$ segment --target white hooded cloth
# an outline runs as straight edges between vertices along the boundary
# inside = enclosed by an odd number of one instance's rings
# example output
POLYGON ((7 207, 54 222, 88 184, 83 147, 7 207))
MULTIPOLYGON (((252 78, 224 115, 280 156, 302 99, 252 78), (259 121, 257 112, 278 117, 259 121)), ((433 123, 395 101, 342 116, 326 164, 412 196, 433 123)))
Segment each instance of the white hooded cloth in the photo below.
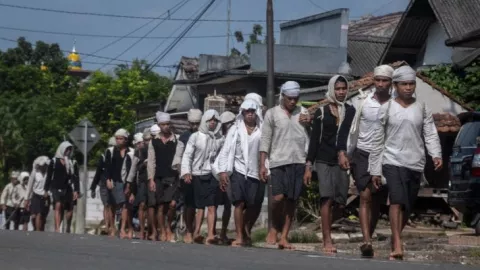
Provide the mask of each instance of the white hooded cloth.
POLYGON ((187 117, 189 122, 197 123, 201 121, 202 117, 202 111, 198 109, 190 109, 187 115, 187 117))
POLYGON ((70 156, 66 156, 65 153, 68 147, 73 148, 73 146, 70 142, 66 141, 63 141, 58 147, 55 156, 56 159, 62 159, 65 161, 65 165, 66 169, 69 174, 73 174, 73 164, 71 160, 70 161, 70 156))
POLYGON ((32 195, 32 192, 40 196, 43 196, 45 192, 44 190, 45 180, 47 176, 47 172, 46 168, 43 174, 39 169, 39 167, 45 166, 49 166, 50 160, 47 156, 40 156, 35 159, 33 163, 33 168, 31 174, 30 172, 29 180, 27 186, 27 199, 31 199, 32 195))

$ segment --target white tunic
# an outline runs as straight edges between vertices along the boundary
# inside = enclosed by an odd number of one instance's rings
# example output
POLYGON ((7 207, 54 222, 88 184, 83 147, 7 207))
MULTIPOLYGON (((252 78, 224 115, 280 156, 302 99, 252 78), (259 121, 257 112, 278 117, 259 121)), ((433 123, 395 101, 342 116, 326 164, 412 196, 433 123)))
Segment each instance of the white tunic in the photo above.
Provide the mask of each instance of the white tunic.
POLYGON ((378 114, 379 108, 380 110, 381 104, 377 100, 373 98, 374 94, 373 92, 366 97, 365 102, 363 106, 360 118, 359 129, 358 131, 359 133, 357 141, 357 148, 370 153, 372 150, 372 145, 371 141, 374 136, 374 127, 377 120, 378 114))
POLYGON ((256 128, 254 132, 253 131, 251 135, 247 135, 247 145, 243 145, 242 144, 240 136, 238 136, 235 149, 234 167, 236 171, 242 174, 255 179, 259 179, 259 149, 260 145, 261 133, 260 129, 256 128), (246 166, 245 161, 243 150, 245 146, 249 147, 248 148, 248 166, 246 166), (246 172, 248 167, 248 173, 246 172))
POLYGON ((42 173, 35 171, 35 172, 31 174, 27 185, 27 199, 31 199, 33 193, 42 196, 45 194, 44 187, 47 174, 43 175, 42 173))
POLYGON ((442 158, 440 140, 433 119, 431 111, 423 103, 415 102, 406 108, 402 107, 398 102, 392 100, 381 106, 378 116, 378 120, 375 124, 375 130, 371 142, 373 147, 369 159, 369 170, 371 175, 382 175, 382 165, 387 164, 407 168, 419 172, 423 172, 426 161, 425 152, 424 148, 426 147, 431 158, 442 158), (387 122, 385 124, 385 119, 389 103, 391 104, 389 110, 387 122))

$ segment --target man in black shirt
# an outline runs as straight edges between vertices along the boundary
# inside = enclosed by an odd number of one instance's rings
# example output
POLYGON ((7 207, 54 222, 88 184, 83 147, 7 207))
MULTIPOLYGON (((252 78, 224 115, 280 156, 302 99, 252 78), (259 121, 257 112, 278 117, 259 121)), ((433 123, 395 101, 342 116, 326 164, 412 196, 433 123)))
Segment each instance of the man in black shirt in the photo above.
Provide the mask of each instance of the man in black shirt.
MULTIPOLYGON (((177 135, 173 134, 170 127, 170 115, 163 112, 157 112, 156 116, 157 122, 161 130, 160 134, 152 139, 148 147, 148 159, 147 164, 148 168, 149 190, 149 208, 157 208, 157 223, 160 234, 160 240, 172 242, 175 241, 171 228, 172 223, 176 212, 176 201, 178 196, 179 180, 179 168, 184 147, 183 143, 178 139, 177 135), (167 221, 165 223, 165 215, 167 221)), ((151 235, 151 239, 155 239, 156 230, 152 229, 153 235, 151 235)))
POLYGON ((331 226, 333 221, 332 214, 332 206, 335 205, 342 210, 346 204, 349 185, 349 178, 347 171, 349 168, 349 163, 345 155, 338 155, 339 152, 345 152, 349 130, 355 114, 355 108, 344 103, 348 92, 348 81, 342 76, 337 75, 331 78, 328 85, 327 104, 321 107, 315 113, 307 158, 307 168, 305 172, 304 179, 306 185, 310 184, 311 178, 312 164, 316 162, 315 166, 319 181, 319 185, 321 204, 321 217, 324 248, 324 252, 329 253, 335 253, 336 249, 333 245, 331 237, 331 226))

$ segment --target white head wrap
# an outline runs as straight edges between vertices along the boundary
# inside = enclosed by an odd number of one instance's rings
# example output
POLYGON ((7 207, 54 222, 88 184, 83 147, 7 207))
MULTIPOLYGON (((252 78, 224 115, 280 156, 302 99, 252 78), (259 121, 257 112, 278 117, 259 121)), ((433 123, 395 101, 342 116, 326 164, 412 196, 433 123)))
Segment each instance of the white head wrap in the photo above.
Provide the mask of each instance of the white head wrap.
POLYGON ((33 167, 34 169, 37 165, 40 166, 48 165, 50 161, 50 159, 46 156, 40 156, 36 158, 33 163, 33 167))
POLYGON ((393 81, 396 82, 415 81, 416 81, 416 72, 409 66, 402 66, 395 70, 393 74, 393 81))
POLYGON ((232 112, 228 111, 223 112, 220 116, 220 120, 222 124, 228 123, 234 121, 236 116, 232 112))
POLYGON ((108 145, 111 146, 115 146, 116 145, 116 141, 115 137, 111 137, 110 139, 109 137, 108 145))
POLYGON ((203 115, 200 123, 199 130, 199 131, 212 137, 215 137, 220 131, 221 125, 220 121, 220 117, 217 111, 213 109, 208 109, 203 115), (214 118, 218 121, 217 126, 212 132, 208 127, 207 122, 214 118))
POLYGON ((156 117, 157 123, 163 123, 170 122, 170 114, 163 112, 159 111, 156 113, 156 117))
POLYGON ((150 140, 152 136, 150 128, 145 128, 143 132, 143 140, 150 140))
POLYGON ((259 94, 255 93, 250 93, 245 96, 244 100, 254 100, 259 106, 263 106, 263 99, 259 94))
POLYGON ((18 180, 23 181, 24 181, 25 178, 29 178, 30 174, 28 172, 24 171, 20 173, 18 180))
POLYGON ((349 88, 348 84, 348 80, 344 77, 340 75, 334 75, 330 80, 328 86, 328 91, 326 95, 326 97, 329 102, 337 105, 338 114, 339 118, 339 122, 338 129, 340 129, 341 124, 343 121, 345 117, 345 101, 342 102, 338 101, 335 95, 335 85, 337 81, 339 78, 343 78, 347 83, 347 94, 349 88))
POLYGON ((387 65, 379 65, 381 66, 377 66, 374 70, 374 77, 381 76, 385 77, 392 78, 394 70, 391 66, 387 65))
POLYGON ((133 143, 136 144, 142 142, 143 142, 143 133, 136 133, 134 136, 133 143))
POLYGON ((151 135, 155 137, 156 136, 161 132, 159 131, 161 131, 159 126, 156 124, 154 124, 150 129, 151 135))
POLYGON ((190 109, 188 113, 188 121, 190 122, 197 123, 201 121, 202 117, 202 111, 198 109, 190 109))
POLYGON ((298 97, 300 93, 300 86, 297 82, 293 81, 288 81, 281 86, 281 94, 283 94, 289 97, 298 97))
POLYGON ((120 129, 118 129, 115 133, 115 137, 121 137, 128 138, 130 134, 129 133, 128 131, 122 128, 120 129))
MULTIPOLYGON (((64 159, 65 163, 66 170, 70 172, 70 166, 71 162, 69 160, 69 156, 65 156, 65 150, 66 152, 67 148, 72 147, 73 149, 73 145, 69 142, 67 141, 63 141, 58 147, 55 156, 55 158, 62 159, 64 159)), ((70 154, 72 154, 71 152, 70 154)))
POLYGON ((12 178, 18 179, 20 174, 20 172, 16 171, 12 171, 10 175, 11 179, 12 178))

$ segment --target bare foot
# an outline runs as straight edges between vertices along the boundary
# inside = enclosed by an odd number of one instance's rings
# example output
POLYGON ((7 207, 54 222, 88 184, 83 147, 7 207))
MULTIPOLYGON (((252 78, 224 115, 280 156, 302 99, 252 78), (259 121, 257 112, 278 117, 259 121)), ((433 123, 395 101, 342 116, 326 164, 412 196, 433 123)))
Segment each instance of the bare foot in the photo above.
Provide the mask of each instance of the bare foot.
POLYGON ((243 240, 241 239, 238 239, 234 240, 231 244, 232 247, 243 247, 245 244, 243 240))
POLYGON ((193 241, 198 244, 203 244, 204 238, 203 236, 199 235, 196 236, 195 235, 193 241))
POLYGON ((332 243, 324 243, 323 252, 329 254, 333 254, 337 253, 337 249, 334 247, 332 243))
POLYGON ((278 247, 279 249, 294 250, 294 248, 286 239, 283 239, 278 243, 278 247))
POLYGON ((172 232, 171 231, 167 231, 166 234, 166 241, 170 242, 174 241, 174 236, 172 232))
POLYGON ((128 234, 127 235, 128 239, 131 239, 129 240, 133 239, 133 230, 129 230, 128 234))
POLYGON ((128 234, 124 231, 122 230, 120 233, 120 239, 126 239, 128 236, 128 234))
POLYGON ((213 245, 218 244, 218 239, 217 239, 214 237, 210 237, 205 240, 205 245, 213 245))
POLYGON ((390 254, 389 260, 403 260, 403 252, 397 252, 395 251, 391 253, 390 254))
POLYGON ((137 237, 141 240, 145 240, 145 233, 142 231, 139 232, 139 237, 137 237))
POLYGON ((167 236, 166 232, 162 232, 160 237, 160 241, 167 241, 167 236))
POLYGON ((183 242, 188 244, 192 244, 193 242, 193 237, 191 233, 186 233, 183 239, 183 242))
POLYGON ((111 238, 115 237, 117 232, 115 231, 117 230, 111 229, 109 233, 109 237, 113 237, 111 238))
POLYGON ((276 245, 277 243, 277 236, 275 232, 269 232, 266 239, 266 244, 271 245, 276 245))
POLYGON ((151 234, 148 238, 148 240, 153 241, 157 241, 157 235, 155 234, 151 234))
POLYGON ((371 242, 365 242, 360 248, 360 252, 361 250, 362 257, 371 258, 374 256, 374 252, 373 247, 371 242))

